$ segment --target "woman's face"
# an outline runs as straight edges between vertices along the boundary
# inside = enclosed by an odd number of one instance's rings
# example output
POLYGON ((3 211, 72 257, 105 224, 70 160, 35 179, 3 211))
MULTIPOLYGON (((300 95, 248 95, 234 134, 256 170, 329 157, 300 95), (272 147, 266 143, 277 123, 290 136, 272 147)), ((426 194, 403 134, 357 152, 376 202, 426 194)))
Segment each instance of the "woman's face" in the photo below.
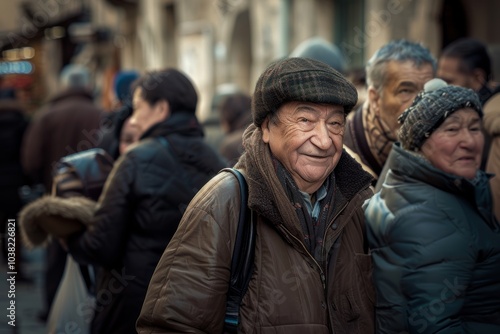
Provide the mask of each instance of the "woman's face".
POLYGON ((458 110, 450 115, 445 120, 431 135, 423 144, 421 150, 424 156, 430 161, 432 165, 448 173, 470 179, 474 178, 477 171, 480 167, 484 141, 483 134, 481 130, 481 120, 478 113, 470 108, 464 108, 458 110))
POLYGON ((124 153, 128 148, 131 145, 139 140, 141 133, 137 127, 130 123, 130 118, 131 117, 127 118, 123 124, 120 135, 119 146, 119 151, 120 155, 124 153))

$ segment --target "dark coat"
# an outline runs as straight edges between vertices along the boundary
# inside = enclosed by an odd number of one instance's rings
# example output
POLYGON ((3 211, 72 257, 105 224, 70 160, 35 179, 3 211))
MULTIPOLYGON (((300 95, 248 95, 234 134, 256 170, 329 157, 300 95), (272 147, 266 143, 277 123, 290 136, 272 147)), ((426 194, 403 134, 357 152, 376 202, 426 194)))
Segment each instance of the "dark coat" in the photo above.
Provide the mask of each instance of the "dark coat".
MULTIPOLYGON (((253 140, 244 144, 249 148, 236 165, 246 176, 249 193, 248 205, 255 211, 257 222, 254 271, 240 309, 241 321, 239 333, 277 333, 304 334, 308 333, 365 334, 374 333, 374 291, 371 281, 371 259, 364 248, 364 218, 361 204, 373 194, 369 188, 371 178, 348 154, 344 153, 334 171, 337 182, 334 192, 335 213, 332 220, 327 222, 324 250, 327 261, 321 266, 307 249, 294 207, 284 192, 271 186, 279 182, 273 169, 269 150, 249 155, 249 151, 261 144, 253 140), (262 165, 254 159, 265 161, 262 165)), ((222 333, 232 253, 240 207, 239 187, 235 177, 228 173, 219 173, 199 192, 186 211, 178 230, 161 259, 152 278, 137 327, 139 333, 222 333)))
POLYGON ((0 211, 9 216, 1 218, 13 218, 22 205, 18 194, 18 188, 27 183, 26 177, 22 170, 20 158, 21 141, 28 124, 21 107, 18 103, 13 100, 1 100, 0 103, 0 211))
POLYGON ((133 111, 132 107, 128 103, 111 112, 104 116, 103 119, 101 128, 103 131, 103 139, 97 146, 105 150, 113 159, 117 159, 120 154, 119 149, 121 131, 125 122, 127 118, 131 116, 133 111))
POLYGON ((474 183, 441 171, 422 158, 402 149, 398 144, 394 144, 387 163, 390 168, 381 191, 372 197, 365 210, 370 245, 375 265, 374 280, 377 290, 377 333, 500 333, 500 227, 493 217, 487 178, 481 170, 474 183))
POLYGON ((46 106, 36 113, 26 132, 23 142, 22 151, 22 164, 26 172, 34 182, 40 182, 44 184, 48 193, 51 189, 52 179, 55 165, 59 159, 70 154, 95 147, 102 139, 103 134, 99 128, 102 112, 93 102, 93 98, 90 92, 84 89, 72 88, 61 93, 50 100, 46 106))
POLYGON ((242 136, 245 130, 246 129, 238 129, 226 135, 222 141, 220 145, 220 153, 226 160, 230 166, 234 166, 244 151, 242 143, 242 136))
POLYGON ((122 155, 116 163, 107 181, 92 223, 94 227, 89 231, 68 241, 70 252, 78 262, 98 265, 102 267, 97 283, 97 302, 92 329, 92 333, 135 333, 135 326, 146 292, 149 281, 160 257, 175 231, 185 209, 196 192, 215 174, 225 166, 216 153, 204 143, 201 128, 193 114, 189 113, 175 112, 165 121, 154 126, 144 134, 140 142, 122 155), (163 137, 168 140, 170 149, 166 148, 156 137, 163 137))

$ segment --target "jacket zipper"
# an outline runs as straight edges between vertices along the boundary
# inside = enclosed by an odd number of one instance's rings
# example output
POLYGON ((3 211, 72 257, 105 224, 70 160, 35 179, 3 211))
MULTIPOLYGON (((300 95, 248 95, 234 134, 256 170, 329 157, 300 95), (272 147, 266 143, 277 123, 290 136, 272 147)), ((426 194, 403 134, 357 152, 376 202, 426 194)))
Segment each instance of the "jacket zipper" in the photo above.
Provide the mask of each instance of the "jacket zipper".
MULTIPOLYGON (((314 262, 320 270, 320 276, 322 283, 323 288, 325 295, 325 300, 328 300, 328 296, 326 294, 327 290, 326 289, 326 277, 325 272, 321 266, 312 255, 305 246, 304 243, 295 236, 282 224, 280 224, 280 228, 288 235, 290 236, 300 244, 305 252, 314 262)), ((331 222, 324 231, 326 231, 330 228, 333 223, 344 210, 348 206, 349 202, 347 202, 338 212, 334 217, 331 222)), ((326 238, 326 232, 323 236, 323 245, 325 244, 326 238)), ((331 325, 330 320, 330 315, 327 320, 330 324, 331 330, 333 331, 332 323, 331 325)), ((328 311, 329 316, 331 311, 328 311)), ((336 240, 335 238, 334 244, 336 240)))
MULTIPOLYGON (((320 276, 322 283, 323 288, 326 293, 326 275, 324 270, 314 257, 308 250, 305 246, 303 242, 294 235, 282 224, 281 223, 281 228, 283 229, 286 234, 290 236, 299 243, 305 252, 314 262, 319 269, 320 271, 320 276)), ((348 201, 339 211, 334 217, 330 223, 327 227, 326 231, 330 228, 333 223, 337 218, 344 210, 348 205, 349 203, 348 201)), ((326 232, 323 237, 323 245, 325 244, 326 236, 326 232)))
POLYGON ((326 277, 323 270, 320 265, 308 250, 305 246, 302 241, 295 236, 282 224, 281 223, 281 228, 286 234, 290 236, 298 242, 306 253, 314 262, 319 269, 320 271, 320 275, 322 283, 324 290, 326 290, 326 277))

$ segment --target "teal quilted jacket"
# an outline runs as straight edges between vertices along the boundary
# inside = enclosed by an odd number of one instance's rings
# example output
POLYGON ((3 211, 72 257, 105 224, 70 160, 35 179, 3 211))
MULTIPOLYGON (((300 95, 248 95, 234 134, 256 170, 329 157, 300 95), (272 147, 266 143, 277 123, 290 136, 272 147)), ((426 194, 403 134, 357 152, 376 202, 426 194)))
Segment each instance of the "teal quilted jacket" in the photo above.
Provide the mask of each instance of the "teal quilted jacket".
POLYGON ((491 194, 488 183, 489 176, 479 170, 476 179, 471 181, 445 173, 435 168, 424 159, 402 149, 399 144, 395 144, 387 162, 390 169, 381 191, 364 204, 368 237, 375 267, 373 275, 377 293, 376 306, 377 333, 500 333, 500 226, 493 216, 491 194))

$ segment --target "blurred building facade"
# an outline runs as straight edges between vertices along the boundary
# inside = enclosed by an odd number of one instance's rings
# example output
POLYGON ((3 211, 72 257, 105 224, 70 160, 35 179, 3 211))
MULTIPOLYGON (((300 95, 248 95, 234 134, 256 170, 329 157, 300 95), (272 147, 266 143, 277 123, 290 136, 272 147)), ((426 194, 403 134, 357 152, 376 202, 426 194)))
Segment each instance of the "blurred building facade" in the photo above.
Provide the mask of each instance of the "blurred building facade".
POLYGON ((58 71, 68 62, 80 62, 94 70, 96 89, 104 106, 114 73, 120 69, 136 69, 142 71, 172 66, 180 68, 193 78, 200 95, 199 117, 203 120, 209 113, 211 98, 219 84, 232 83, 251 94, 257 77, 272 60, 286 56, 302 41, 317 36, 334 43, 341 49, 349 68, 361 68, 375 50, 391 39, 406 38, 423 42, 437 57, 444 46, 460 37, 476 37, 487 44, 494 59, 495 78, 500 78, 500 33, 500 21, 495 18, 500 11, 500 2, 495 0, 248 0, 37 0, 25 1, 3 1, 0 5, 0 48, 3 62, 29 61, 33 66, 32 73, 14 75, 29 76, 33 97, 44 97, 57 90, 58 71), (21 59, 25 48, 32 48, 33 58, 21 59))

